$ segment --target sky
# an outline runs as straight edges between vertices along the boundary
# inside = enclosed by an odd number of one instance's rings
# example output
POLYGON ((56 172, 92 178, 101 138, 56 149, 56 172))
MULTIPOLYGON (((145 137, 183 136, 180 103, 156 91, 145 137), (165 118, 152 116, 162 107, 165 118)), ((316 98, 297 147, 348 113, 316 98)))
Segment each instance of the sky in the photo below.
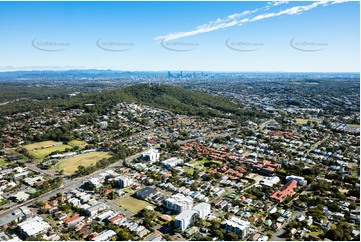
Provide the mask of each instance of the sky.
POLYGON ((242 2, 0 2, 0 71, 15 70, 72 69, 105 69, 139 71, 165 71, 169 70, 198 71, 245 72, 360 72, 360 3, 356 1, 282 1, 274 2, 261 1, 253 2, 242 2))

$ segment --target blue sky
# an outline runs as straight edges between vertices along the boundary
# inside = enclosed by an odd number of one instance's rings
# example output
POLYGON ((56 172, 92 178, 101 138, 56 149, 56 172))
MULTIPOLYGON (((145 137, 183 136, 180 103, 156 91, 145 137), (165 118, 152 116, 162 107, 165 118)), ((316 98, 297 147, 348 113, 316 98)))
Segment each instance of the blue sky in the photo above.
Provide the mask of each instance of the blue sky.
POLYGON ((0 70, 51 69, 80 69, 91 68, 123 70, 147 70, 151 71, 172 70, 231 71, 340 72, 360 72, 360 2, 342 2, 324 1, 318 2, 298 1, 288 2, 257 2, 24 2, 0 2, 0 70))

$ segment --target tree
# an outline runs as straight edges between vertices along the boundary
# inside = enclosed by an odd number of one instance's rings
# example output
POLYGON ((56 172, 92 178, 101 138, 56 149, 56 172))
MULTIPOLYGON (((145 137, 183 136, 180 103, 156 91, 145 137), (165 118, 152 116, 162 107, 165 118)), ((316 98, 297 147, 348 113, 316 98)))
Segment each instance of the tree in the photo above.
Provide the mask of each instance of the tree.
POLYGON ((213 220, 212 223, 211 228, 214 230, 219 230, 220 229, 220 225, 221 225, 219 221, 215 220, 213 220))
POLYGON ((214 231, 214 236, 215 236, 220 239, 223 239, 224 237, 224 236, 221 230, 218 229, 214 231))
POLYGON ((143 221, 143 225, 148 228, 149 228, 153 227, 153 223, 152 220, 148 219, 150 218, 145 218, 143 221))
POLYGON ((239 241, 239 238, 237 234, 233 232, 229 233, 227 235, 227 240, 234 241, 239 241))
POLYGON ((118 232, 117 235, 119 240, 124 241, 126 241, 132 238, 130 236, 130 232, 129 230, 125 228, 121 228, 118 232))
POLYGON ((35 203, 36 207, 40 208, 44 206, 45 204, 45 202, 43 201, 38 201, 35 203))
POLYGON ((327 238, 333 241, 341 241, 343 240, 343 236, 342 232, 337 229, 332 229, 328 230, 325 234, 325 238, 327 238))

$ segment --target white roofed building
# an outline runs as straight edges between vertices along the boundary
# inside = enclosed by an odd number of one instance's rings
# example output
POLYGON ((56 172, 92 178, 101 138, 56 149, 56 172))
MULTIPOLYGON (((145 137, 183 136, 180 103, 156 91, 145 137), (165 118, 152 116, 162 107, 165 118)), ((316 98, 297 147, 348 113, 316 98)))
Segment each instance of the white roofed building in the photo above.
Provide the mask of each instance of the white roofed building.
POLYGON ((303 177, 291 175, 292 176, 287 176, 286 179, 287 182, 293 180, 297 181, 297 185, 299 186, 303 186, 307 184, 307 180, 303 177))
POLYGON ((183 159, 180 159, 176 157, 171 157, 173 158, 170 158, 161 162, 161 163, 165 168, 169 169, 173 168, 178 165, 183 164, 183 159))
POLYGON ((236 233, 239 237, 244 238, 245 238, 248 236, 250 227, 250 222, 242 220, 236 217, 232 217, 231 219, 223 221, 223 222, 221 223, 226 225, 225 230, 228 232, 232 232, 236 233))
POLYGON ((199 215, 200 218, 203 219, 204 219, 210 214, 211 210, 211 205, 208 203, 200 203, 196 205, 193 208, 193 210, 197 211, 199 215))
POLYGON ((38 235, 38 234, 47 232, 51 227, 47 222, 43 221, 43 219, 42 218, 37 216, 29 219, 19 224, 19 230, 25 237, 29 237, 38 235))
POLYGON ((100 234, 91 240, 94 241, 110 241, 115 235, 116 237, 116 233, 112 230, 108 230, 104 231, 100 234))
POLYGON ((170 197, 164 201, 164 205, 169 209, 174 211, 178 213, 181 213, 182 211, 192 209, 193 205, 193 199, 184 195, 180 193, 179 193, 170 197))
POLYGON ((197 211, 193 210, 186 210, 184 211, 175 217, 174 222, 175 227, 182 230, 183 231, 189 227, 192 223, 194 218, 194 215, 197 214, 197 211))
POLYGON ((142 155, 142 159, 146 161, 148 161, 152 163, 159 161, 160 155, 159 151, 156 149, 149 149, 149 150, 143 153, 142 155))

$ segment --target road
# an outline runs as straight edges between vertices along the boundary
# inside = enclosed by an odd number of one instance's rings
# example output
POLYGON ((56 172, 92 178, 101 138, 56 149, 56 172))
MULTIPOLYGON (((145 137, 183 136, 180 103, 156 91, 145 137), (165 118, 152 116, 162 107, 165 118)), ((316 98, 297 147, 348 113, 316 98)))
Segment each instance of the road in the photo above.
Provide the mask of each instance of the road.
POLYGON ((270 240, 271 241, 284 241, 287 239, 285 238, 281 238, 278 236, 280 236, 285 232, 284 228, 287 224, 291 222, 301 215, 305 215, 305 211, 299 212, 301 211, 297 211, 295 215, 290 218, 288 222, 283 224, 278 231, 274 233, 270 240))
MULTIPOLYGON (((94 172, 86 176, 76 178, 72 179, 66 178, 64 176, 63 182, 63 186, 58 189, 51 191, 40 196, 20 204, 18 204, 6 210, 0 211, 0 216, 4 214, 10 213, 22 206, 28 206, 40 200, 47 200, 59 193, 77 188, 88 178, 95 176, 109 169, 119 167, 123 162, 121 159, 105 168, 94 172)), ((27 164, 27 167, 31 170, 50 175, 53 176, 55 175, 49 171, 40 169, 34 164, 27 164)), ((143 151, 136 154, 126 158, 125 161, 128 162, 137 158, 142 155, 141 154, 145 152, 143 151)), ((185 143, 194 141, 198 139, 180 140, 175 143, 180 145, 185 143)), ((161 146, 158 144, 149 148, 158 148, 161 146)), ((224 134, 220 134, 219 136, 227 135, 226 133, 224 134)))
MULTIPOLYGON (((61 188, 51 191, 40 196, 36 198, 32 199, 20 204, 18 204, 11 208, 0 212, 0 216, 4 214, 12 212, 22 206, 27 206, 32 204, 40 200, 47 200, 54 196, 58 193, 74 189, 79 187, 87 178, 95 176, 102 172, 103 172, 108 169, 111 168, 118 166, 122 164, 122 161, 120 160, 103 169, 97 171, 93 173, 86 176, 70 179, 64 178, 63 181, 63 185, 61 188)), ((125 159, 127 161, 129 161, 140 156, 143 152, 141 152, 136 154, 125 159)), ((35 166, 39 171, 40 172, 45 173, 46 170, 42 170, 38 168, 35 166)), ((30 167, 31 170, 35 169, 34 167, 30 167)), ((156 145, 155 147, 152 148, 156 148, 156 145)))
POLYGON ((56 174, 55 173, 48 170, 44 170, 37 167, 36 164, 32 163, 26 163, 25 165, 28 169, 36 172, 43 173, 50 176, 56 176, 56 174))
POLYGON ((323 139, 318 141, 311 146, 306 152, 305 156, 307 156, 312 150, 316 148, 322 143, 327 140, 330 136, 331 135, 326 135, 323 139))
POLYGON ((261 130, 266 126, 269 124, 274 123, 278 123, 273 119, 269 119, 271 120, 266 121, 259 125, 259 130, 261 130))

